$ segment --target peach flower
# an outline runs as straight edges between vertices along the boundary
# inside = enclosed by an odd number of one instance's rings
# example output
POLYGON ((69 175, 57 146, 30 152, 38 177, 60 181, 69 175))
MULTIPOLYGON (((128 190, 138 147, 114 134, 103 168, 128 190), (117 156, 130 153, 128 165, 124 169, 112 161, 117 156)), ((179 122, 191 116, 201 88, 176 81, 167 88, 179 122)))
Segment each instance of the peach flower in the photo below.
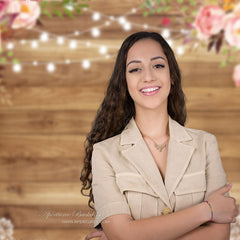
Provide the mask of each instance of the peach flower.
POLYGON ((25 27, 30 28, 34 26, 36 22, 36 21, 40 15, 40 8, 37 1, 30 1, 28 2, 24 1, 15 0, 11 1, 8 7, 8 13, 19 13, 19 14, 14 21, 11 27, 15 29, 25 27))
POLYGON ((233 75, 233 79, 235 83, 235 84, 236 87, 240 87, 240 64, 238 65, 236 65, 234 69, 233 75))
POLYGON ((200 38, 207 38, 212 35, 215 34, 219 33, 223 28, 223 22, 225 14, 225 11, 221 8, 218 6, 214 5, 210 5, 208 6, 202 7, 199 11, 195 21, 195 27, 197 28, 199 35, 200 38))

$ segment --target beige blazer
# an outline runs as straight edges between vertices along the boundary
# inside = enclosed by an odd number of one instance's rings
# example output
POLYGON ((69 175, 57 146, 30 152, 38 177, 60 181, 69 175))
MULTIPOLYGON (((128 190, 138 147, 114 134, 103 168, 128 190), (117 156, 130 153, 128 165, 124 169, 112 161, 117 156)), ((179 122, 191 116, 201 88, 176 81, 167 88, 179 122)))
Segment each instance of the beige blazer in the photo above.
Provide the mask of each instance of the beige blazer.
POLYGON ((169 127, 170 137, 168 150, 167 165, 165 177, 165 182, 163 182, 160 172, 133 118, 130 121, 121 134, 115 136, 98 143, 94 145, 92 157, 92 185, 96 215, 94 226, 95 228, 106 218, 112 215, 119 214, 129 214, 135 219, 147 218, 160 215, 164 209, 169 208, 174 212, 201 202, 208 197, 210 193, 226 184, 226 176, 222 166, 217 143, 215 136, 205 131, 183 127, 169 116, 169 127))

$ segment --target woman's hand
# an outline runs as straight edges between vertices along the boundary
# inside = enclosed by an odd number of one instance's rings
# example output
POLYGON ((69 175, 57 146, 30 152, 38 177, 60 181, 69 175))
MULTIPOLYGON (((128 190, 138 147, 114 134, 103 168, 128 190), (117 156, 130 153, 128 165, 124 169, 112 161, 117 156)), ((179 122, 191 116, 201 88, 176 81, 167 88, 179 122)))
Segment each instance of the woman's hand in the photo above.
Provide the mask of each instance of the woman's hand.
POLYGON ((97 231, 94 231, 88 234, 85 238, 85 240, 90 240, 90 239, 99 237, 98 240, 107 240, 107 238, 103 231, 99 230, 95 230, 97 231))
POLYGON ((223 196, 231 189, 232 185, 228 184, 212 193, 208 198, 207 200, 210 204, 212 206, 213 216, 213 221, 217 223, 232 223, 236 222, 236 217, 238 214, 238 210, 236 204, 236 200, 232 197, 223 196))

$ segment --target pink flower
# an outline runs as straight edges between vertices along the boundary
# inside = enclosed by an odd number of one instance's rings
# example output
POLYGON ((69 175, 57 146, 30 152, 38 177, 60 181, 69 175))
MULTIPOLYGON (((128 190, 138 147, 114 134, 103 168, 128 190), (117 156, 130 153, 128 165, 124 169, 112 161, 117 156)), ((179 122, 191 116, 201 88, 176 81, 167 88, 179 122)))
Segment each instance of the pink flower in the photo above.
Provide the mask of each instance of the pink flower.
POLYGON ((167 26, 171 24, 171 19, 168 17, 164 17, 164 19, 163 17, 161 21, 162 25, 167 26))
POLYGON ((226 21, 225 28, 225 36, 226 40, 231 46, 235 46, 240 49, 240 17, 236 17, 234 16, 230 18, 226 21))
POLYGON ((0 16, 2 16, 4 14, 7 7, 9 3, 9 1, 7 0, 0 0, 0 16))
POLYGON ((223 21, 225 14, 224 10, 221 8, 215 5, 210 5, 208 6, 202 7, 199 11, 195 21, 195 25, 198 31, 200 39, 201 38, 207 38, 212 35, 215 34, 219 33, 222 30, 223 26, 223 21))
POLYGON ((234 79, 235 85, 236 87, 240 87, 240 63, 239 65, 235 66, 233 74, 233 81, 234 79))
POLYGON ((224 19, 224 24, 225 36, 226 40, 231 46, 235 46, 240 49, 240 4, 239 4, 235 6, 233 13, 227 14, 224 19))
POLYGON ((19 13, 19 14, 15 19, 11 27, 15 29, 25 27, 30 28, 34 26, 36 22, 36 21, 40 15, 40 8, 37 1, 30 1, 28 2, 24 1, 15 0, 11 1, 8 7, 8 13, 19 13))

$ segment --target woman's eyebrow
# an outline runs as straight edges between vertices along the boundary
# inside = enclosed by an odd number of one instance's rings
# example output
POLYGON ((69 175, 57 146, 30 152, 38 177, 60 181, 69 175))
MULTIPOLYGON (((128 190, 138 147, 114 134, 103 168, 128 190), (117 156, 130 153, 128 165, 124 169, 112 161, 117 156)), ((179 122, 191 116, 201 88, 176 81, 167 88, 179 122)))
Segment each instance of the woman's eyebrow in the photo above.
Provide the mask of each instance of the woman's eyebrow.
MULTIPOLYGON (((150 59, 152 61, 158 59, 163 59, 165 61, 167 60, 163 57, 161 56, 157 56, 150 59)), ((127 66, 132 63, 141 63, 141 61, 139 60, 134 60, 130 61, 127 65, 127 66)))
POLYGON ((141 61, 139 60, 134 60, 130 61, 127 65, 127 66, 132 63, 141 63, 141 61))
POLYGON ((157 56, 150 59, 151 61, 161 58, 159 59, 163 59, 165 61, 167 60, 163 57, 161 56, 157 56))

